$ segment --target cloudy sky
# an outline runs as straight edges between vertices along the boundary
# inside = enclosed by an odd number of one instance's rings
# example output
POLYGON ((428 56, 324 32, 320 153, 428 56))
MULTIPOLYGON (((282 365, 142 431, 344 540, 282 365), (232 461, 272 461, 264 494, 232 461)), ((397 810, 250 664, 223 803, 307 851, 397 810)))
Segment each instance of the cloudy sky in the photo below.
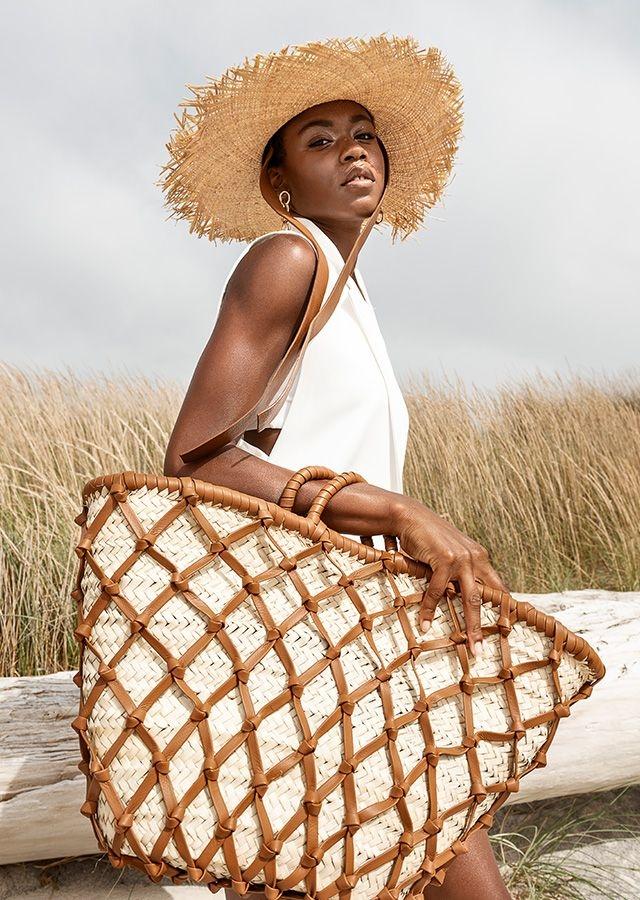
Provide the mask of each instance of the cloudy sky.
POLYGON ((0 58, 3 129, 2 163, 1 285, 4 315, 0 336, 0 359, 19 365, 138 371, 187 380, 214 324, 222 284, 245 244, 217 244, 189 235, 185 222, 168 221, 157 179, 179 102, 189 96, 185 83, 197 84, 256 53, 330 36, 412 34, 424 46, 437 45, 456 70, 464 88, 465 126, 454 177, 442 202, 431 211, 428 228, 392 246, 388 231, 372 232, 358 260, 399 378, 426 371, 434 381, 454 378, 486 387, 541 371, 615 374, 637 366, 640 331, 640 178, 639 174, 640 22, 633 0, 514 0, 478 2, 415 0, 305 3, 295 0, 216 2, 212 0, 101 0, 51 3, 25 0, 3 7, 4 48, 0 58))

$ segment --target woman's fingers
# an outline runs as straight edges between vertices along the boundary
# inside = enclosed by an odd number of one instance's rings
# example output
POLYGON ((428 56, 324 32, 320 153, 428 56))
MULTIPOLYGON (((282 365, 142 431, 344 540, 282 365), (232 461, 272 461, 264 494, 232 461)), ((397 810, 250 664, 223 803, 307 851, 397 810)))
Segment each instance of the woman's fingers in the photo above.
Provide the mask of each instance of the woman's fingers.
POLYGON ((486 585, 493 588, 507 593, 511 593, 510 589, 491 564, 488 562, 475 563, 474 567, 475 577, 479 578, 486 585))
POLYGON ((458 577, 460 588, 466 631, 471 652, 476 657, 482 654, 481 608, 482 604, 482 597, 479 586, 475 580, 473 565, 470 563, 463 566, 458 577))
POLYGON ((422 631, 426 632, 434 616, 438 604, 443 595, 449 581, 451 570, 449 566, 445 564, 433 567, 433 573, 422 599, 422 604, 419 613, 420 620, 418 625, 422 631))

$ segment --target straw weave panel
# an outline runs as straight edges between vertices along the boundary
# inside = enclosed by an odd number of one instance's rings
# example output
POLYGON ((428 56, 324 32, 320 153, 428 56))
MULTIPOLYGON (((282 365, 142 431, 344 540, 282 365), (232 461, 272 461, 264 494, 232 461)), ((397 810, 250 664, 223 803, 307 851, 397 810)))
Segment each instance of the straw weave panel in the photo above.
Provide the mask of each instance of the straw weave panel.
POLYGON ((265 890, 270 900, 283 894, 325 900, 340 894, 360 900, 418 897, 430 880, 438 883, 472 831, 492 825, 493 815, 526 773, 543 764, 558 723, 603 675, 602 665, 590 647, 555 620, 505 594, 485 588, 481 619, 488 658, 476 660, 467 653, 460 596, 442 602, 426 635, 418 630, 418 612, 428 580, 426 567, 398 553, 373 549, 262 500, 199 482, 123 473, 94 481, 85 490, 77 585, 80 707, 74 726, 79 736, 88 795, 81 811, 91 818, 97 840, 115 865, 138 865, 155 880, 198 881, 213 889, 265 890))

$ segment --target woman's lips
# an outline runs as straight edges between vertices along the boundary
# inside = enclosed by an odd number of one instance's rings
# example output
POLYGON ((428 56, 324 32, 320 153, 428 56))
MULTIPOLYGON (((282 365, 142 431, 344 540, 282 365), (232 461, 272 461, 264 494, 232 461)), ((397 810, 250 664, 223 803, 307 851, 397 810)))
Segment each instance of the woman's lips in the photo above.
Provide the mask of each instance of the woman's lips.
POLYGON ((364 177, 360 176, 356 176, 356 177, 347 182, 342 186, 346 188, 370 188, 376 183, 369 178, 364 177))

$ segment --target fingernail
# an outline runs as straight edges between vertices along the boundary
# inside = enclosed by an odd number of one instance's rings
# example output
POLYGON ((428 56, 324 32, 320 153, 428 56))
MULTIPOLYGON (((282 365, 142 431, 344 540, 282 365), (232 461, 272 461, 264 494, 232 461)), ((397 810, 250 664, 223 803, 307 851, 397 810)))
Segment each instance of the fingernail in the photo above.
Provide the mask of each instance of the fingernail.
POLYGON ((421 622, 421 630, 424 634, 429 629, 431 622, 427 619, 423 619, 421 622))
POLYGON ((474 656, 477 658, 485 658, 485 649, 484 644, 481 640, 480 642, 475 642, 474 649, 474 656))

